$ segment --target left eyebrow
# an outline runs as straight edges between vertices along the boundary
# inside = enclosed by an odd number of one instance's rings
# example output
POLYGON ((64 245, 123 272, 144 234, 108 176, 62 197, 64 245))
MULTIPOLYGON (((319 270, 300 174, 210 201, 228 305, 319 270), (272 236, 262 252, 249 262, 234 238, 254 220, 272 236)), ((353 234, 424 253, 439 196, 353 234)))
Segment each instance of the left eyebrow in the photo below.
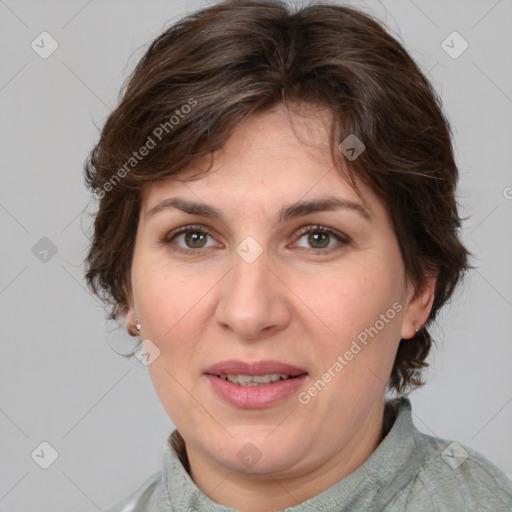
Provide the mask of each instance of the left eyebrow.
POLYGON ((328 197, 307 201, 299 201, 284 208, 280 211, 279 222, 321 211, 332 211, 342 209, 351 210, 359 214, 368 221, 372 221, 372 217, 369 211, 362 205, 356 202, 350 200, 334 197, 328 197))
MULTIPOLYGON (((341 209, 351 210, 359 214, 368 221, 373 220, 370 212, 362 205, 356 202, 350 200, 334 197, 327 197, 313 200, 296 202, 281 209, 279 213, 279 222, 323 211, 333 211, 341 209)), ((166 199, 157 204, 149 211, 148 215, 152 216, 161 211, 169 209, 177 209, 189 214, 218 219, 224 222, 224 216, 222 212, 214 206, 203 203, 195 202, 175 197, 166 199)))

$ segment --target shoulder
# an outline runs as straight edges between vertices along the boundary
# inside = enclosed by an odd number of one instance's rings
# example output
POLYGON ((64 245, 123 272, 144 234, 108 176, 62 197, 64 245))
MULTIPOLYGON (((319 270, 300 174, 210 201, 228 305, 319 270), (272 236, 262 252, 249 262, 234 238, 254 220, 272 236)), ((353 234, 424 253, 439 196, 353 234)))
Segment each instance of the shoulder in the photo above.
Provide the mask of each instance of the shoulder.
POLYGON ((105 512, 157 512, 169 510, 169 503, 162 485, 162 472, 160 471, 152 475, 142 483, 136 491, 126 498, 116 504, 112 507, 107 509, 105 512))
POLYGON ((510 512, 512 508, 512 483, 504 472, 477 451, 457 442, 429 436, 417 431, 417 442, 425 447, 425 458, 407 494, 407 504, 404 510, 416 510, 414 506, 421 503, 421 511, 432 510, 450 510, 492 512, 510 512), (426 503, 430 505, 430 509, 425 508, 426 503))

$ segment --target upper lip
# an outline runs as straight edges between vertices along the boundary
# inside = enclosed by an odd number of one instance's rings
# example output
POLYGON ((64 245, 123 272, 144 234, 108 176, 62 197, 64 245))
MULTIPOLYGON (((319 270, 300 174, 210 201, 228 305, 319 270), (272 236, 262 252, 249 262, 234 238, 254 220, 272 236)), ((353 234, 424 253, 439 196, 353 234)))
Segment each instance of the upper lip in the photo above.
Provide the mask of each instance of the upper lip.
POLYGON ((205 374, 216 375, 250 375, 283 374, 293 376, 297 376, 308 372, 301 368, 285 363, 273 360, 264 360, 248 362, 237 360, 227 360, 216 363, 205 370, 205 374))

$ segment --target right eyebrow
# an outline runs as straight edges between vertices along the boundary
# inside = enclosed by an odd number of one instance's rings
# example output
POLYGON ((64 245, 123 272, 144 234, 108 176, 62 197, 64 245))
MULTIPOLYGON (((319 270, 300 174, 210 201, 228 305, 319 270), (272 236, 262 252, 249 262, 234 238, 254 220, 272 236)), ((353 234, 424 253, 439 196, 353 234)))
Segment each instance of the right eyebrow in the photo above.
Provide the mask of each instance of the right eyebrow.
POLYGON ((224 216, 221 211, 211 205, 186 200, 174 197, 175 198, 169 198, 162 201, 156 205, 149 211, 148 215, 152 216, 161 211, 169 209, 177 209, 189 214, 213 218, 224 221, 224 216))

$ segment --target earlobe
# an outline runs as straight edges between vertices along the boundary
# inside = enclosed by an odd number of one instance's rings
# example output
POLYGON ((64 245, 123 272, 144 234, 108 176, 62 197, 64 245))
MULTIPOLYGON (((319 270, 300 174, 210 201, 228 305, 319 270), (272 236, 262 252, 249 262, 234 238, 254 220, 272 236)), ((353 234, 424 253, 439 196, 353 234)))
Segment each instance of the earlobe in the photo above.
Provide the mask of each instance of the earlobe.
POLYGON ((126 324, 126 328, 128 332, 131 336, 139 336, 139 330, 137 329, 138 321, 136 317, 136 315, 132 307, 130 307, 126 315, 125 320, 126 324))
POLYGON ((430 314, 435 296, 436 276, 430 276, 421 289, 414 290, 408 300, 403 318, 401 332, 401 339, 409 339, 415 336, 416 332, 422 327, 427 320, 430 314))
POLYGON ((131 286, 125 288, 127 304, 125 310, 125 323, 128 333, 132 336, 136 337, 140 335, 140 325, 135 311, 133 294, 132 293, 131 286))

